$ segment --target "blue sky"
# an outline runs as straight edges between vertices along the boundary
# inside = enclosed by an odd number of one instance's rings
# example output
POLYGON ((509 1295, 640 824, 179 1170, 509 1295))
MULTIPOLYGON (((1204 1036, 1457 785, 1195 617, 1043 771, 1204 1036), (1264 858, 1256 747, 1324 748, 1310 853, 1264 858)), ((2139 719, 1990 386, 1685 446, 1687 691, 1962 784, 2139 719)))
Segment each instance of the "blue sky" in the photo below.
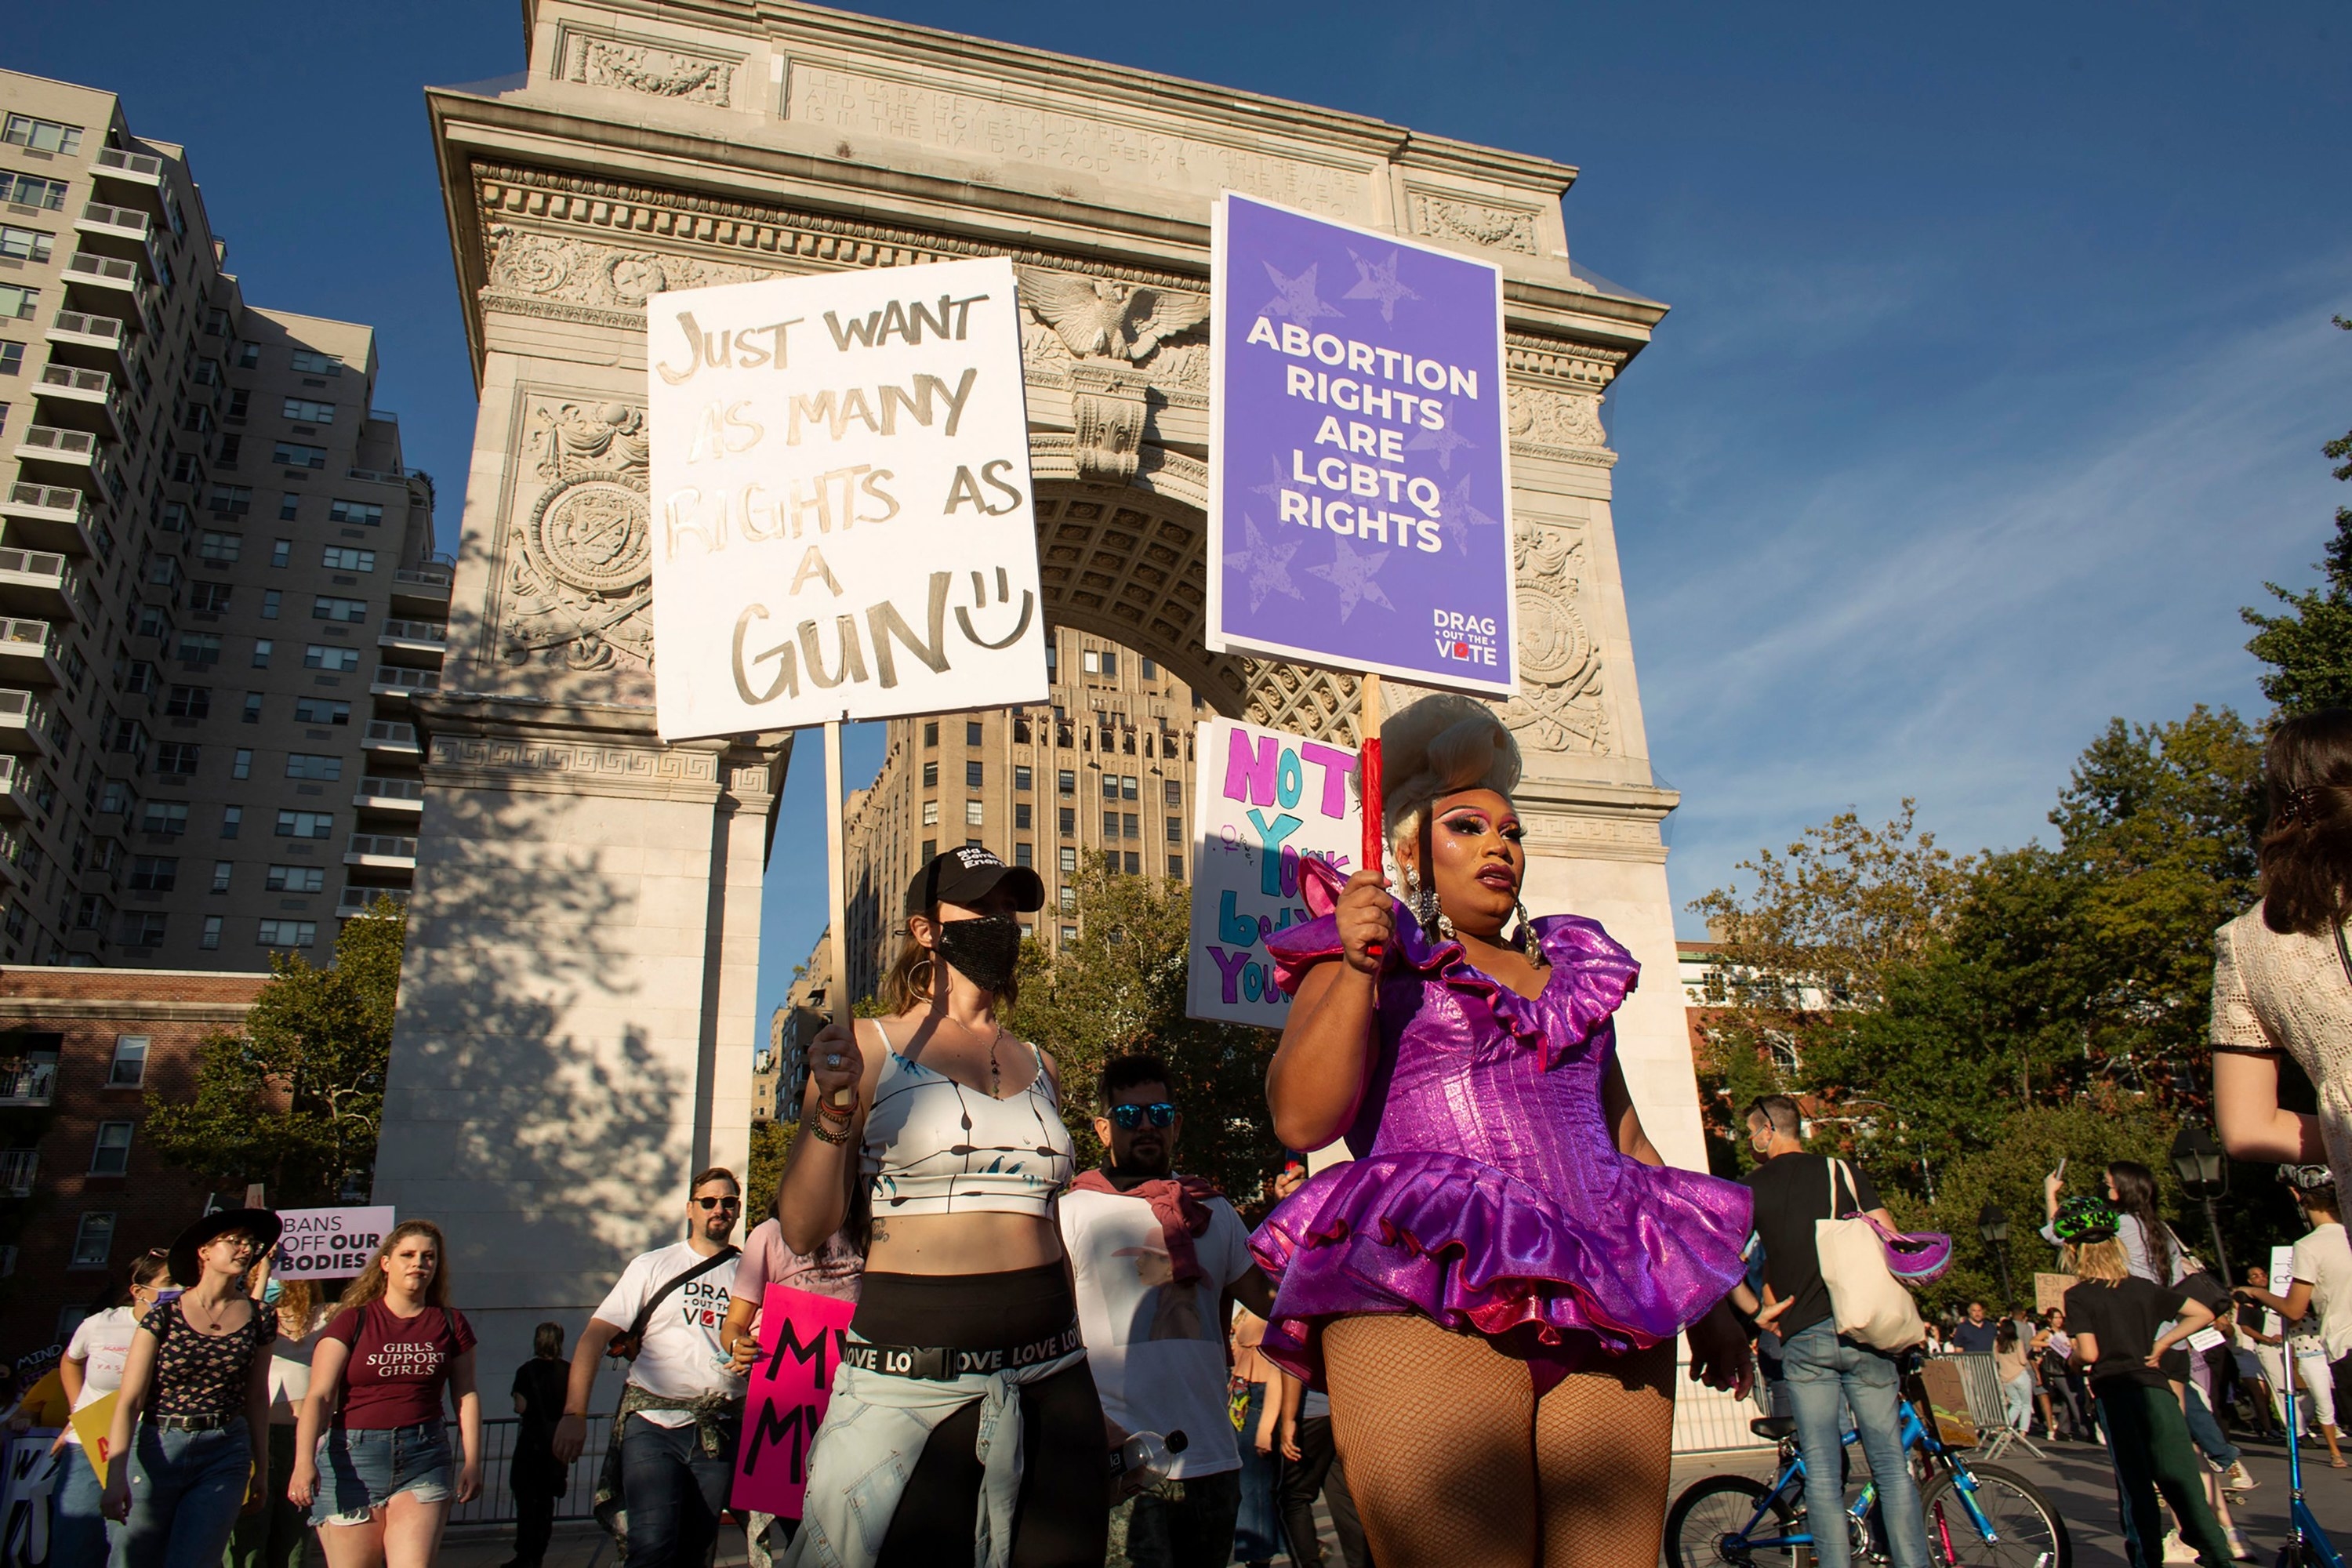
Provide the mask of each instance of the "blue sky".
MULTIPOLYGON (((1654 762, 1686 801, 1670 826, 1677 902, 1722 883, 1738 858, 1849 805, 1883 817, 1906 795, 1955 847, 2016 845, 2036 834, 2074 755, 2111 715, 2158 721, 2201 701, 2262 707, 2236 614, 2268 580, 2306 582, 2340 500, 2317 447, 2352 424, 2352 340, 2327 321, 2352 310, 2352 207, 2341 192, 2352 141, 2352 17, 2330 5, 1804 5, 1194 3, 1167 7, 898 1, 881 14, 1368 113, 1420 129, 1552 156, 1584 171, 1565 208, 1578 260, 1675 309, 1612 398, 1617 531, 1654 762)), ((120 90, 140 133, 184 143, 253 301, 377 323, 383 333, 380 403, 402 413, 411 460, 440 477, 445 535, 454 531, 475 408, 420 90, 518 70, 522 44, 512 4, 190 7, 141 3, 35 7, 12 23, 1 64, 120 90)), ((763 1012, 822 926, 820 771, 813 735, 788 787, 769 889, 763 1012)), ((873 735, 852 737, 853 780, 879 757, 873 735)))

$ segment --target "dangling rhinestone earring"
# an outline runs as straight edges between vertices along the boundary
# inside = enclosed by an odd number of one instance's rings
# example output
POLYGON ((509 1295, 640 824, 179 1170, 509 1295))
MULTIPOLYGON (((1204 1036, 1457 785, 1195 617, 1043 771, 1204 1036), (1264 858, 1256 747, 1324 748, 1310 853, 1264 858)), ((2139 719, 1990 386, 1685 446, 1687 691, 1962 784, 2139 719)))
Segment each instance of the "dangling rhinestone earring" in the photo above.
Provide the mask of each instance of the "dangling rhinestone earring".
POLYGON ((1408 904, 1425 933, 1433 937, 1444 919, 1438 908, 1433 888, 1423 886, 1416 868, 1409 867, 1405 870, 1408 904))

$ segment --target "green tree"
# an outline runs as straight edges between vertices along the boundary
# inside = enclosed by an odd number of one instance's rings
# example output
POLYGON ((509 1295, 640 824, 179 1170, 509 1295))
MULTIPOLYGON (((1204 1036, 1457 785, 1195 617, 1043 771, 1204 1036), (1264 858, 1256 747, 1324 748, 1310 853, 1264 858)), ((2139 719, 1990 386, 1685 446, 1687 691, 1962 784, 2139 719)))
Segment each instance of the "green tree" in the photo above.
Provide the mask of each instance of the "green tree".
POLYGON ((1267 1030, 1194 1020, 1185 1016, 1191 889, 1182 882, 1112 874, 1098 860, 1080 873, 1076 903, 1080 935, 1049 958, 1033 942, 1024 952, 1019 1004, 1008 1012, 1005 1026, 1051 1051, 1059 1068, 1065 1118, 1076 1142, 1081 1170, 1104 1157, 1092 1128, 1099 1074, 1108 1059, 1147 1051, 1169 1062, 1186 1116, 1179 1167, 1213 1181, 1239 1204, 1256 1198, 1278 1152, 1265 1097, 1265 1073, 1277 1037, 1267 1030))
POLYGON ((273 977, 262 989, 239 1032, 215 1032, 202 1042, 195 1096, 179 1103, 147 1095, 146 1134, 164 1158, 215 1189, 264 1182, 272 1204, 332 1200, 364 1182, 374 1163, 405 927, 404 909, 380 898, 365 916, 343 922, 331 967, 320 968, 293 952, 272 954, 273 977))
MULTIPOLYGON (((2272 669, 2260 681, 2264 695, 2286 716, 2329 707, 2352 707, 2352 508, 2337 508, 2335 535, 2326 547, 2321 586, 2296 592, 2266 582, 2265 590, 2285 608, 2281 614, 2264 615, 2251 607, 2241 610, 2242 618, 2257 631, 2245 647, 2272 669)), ((2323 456, 2340 462, 2332 471, 2337 480, 2352 480, 2352 432, 2323 445, 2323 456)), ((2337 315, 2333 319, 2337 328, 2352 331, 2352 321, 2337 315)))

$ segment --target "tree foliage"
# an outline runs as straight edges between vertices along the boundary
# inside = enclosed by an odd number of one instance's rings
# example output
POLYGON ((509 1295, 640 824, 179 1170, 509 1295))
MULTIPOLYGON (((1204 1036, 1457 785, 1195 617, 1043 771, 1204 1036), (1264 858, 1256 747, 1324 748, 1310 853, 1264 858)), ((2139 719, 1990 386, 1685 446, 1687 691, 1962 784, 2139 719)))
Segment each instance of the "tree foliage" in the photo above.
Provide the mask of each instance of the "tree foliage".
POLYGON ((1252 1201, 1274 1171, 1270 1157, 1277 1149, 1265 1097, 1265 1072, 1276 1039, 1268 1030, 1192 1020, 1184 1015, 1191 895, 1184 882, 1112 874, 1098 861, 1081 872, 1076 896, 1080 935, 1049 957, 1034 942, 1024 951, 1019 1004, 1007 1014, 1007 1027, 1052 1052, 1059 1069, 1066 1120, 1076 1142, 1081 1169, 1104 1157, 1092 1128, 1099 1074, 1108 1060, 1144 1051, 1162 1057, 1180 1081, 1172 1086, 1186 1118, 1179 1155, 1180 1169, 1209 1178, 1242 1205, 1252 1201))
POLYGON ((404 910, 380 898, 366 916, 343 922, 331 967, 314 967, 297 952, 271 955, 272 973, 238 1032, 215 1032, 202 1043, 194 1096, 178 1103, 150 1092, 144 1130, 164 1159, 216 1189, 264 1183, 272 1204, 331 1201, 364 1184, 375 1158, 405 926, 404 910))
MULTIPOLYGON (((2245 647, 2271 668, 2261 681, 2263 692, 2286 717, 2327 707, 2352 707, 2352 508, 2339 507, 2336 513, 2336 531, 2318 567, 2324 580, 2318 587, 2295 592, 2267 583, 2266 591, 2285 608, 2273 616, 2246 607, 2240 614, 2257 632, 2245 647)), ((2352 431, 2322 446, 2323 456, 2340 464, 2331 471, 2337 480, 2352 480, 2352 431)), ((2352 319, 2333 318, 2337 328, 2352 331, 2352 319)))

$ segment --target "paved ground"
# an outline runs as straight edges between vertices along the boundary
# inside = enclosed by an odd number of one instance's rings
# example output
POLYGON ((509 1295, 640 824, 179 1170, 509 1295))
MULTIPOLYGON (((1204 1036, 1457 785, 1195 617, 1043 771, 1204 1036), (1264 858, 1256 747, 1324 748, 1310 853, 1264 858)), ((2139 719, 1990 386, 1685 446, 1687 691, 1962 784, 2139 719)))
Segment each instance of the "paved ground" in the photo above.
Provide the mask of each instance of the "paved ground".
MULTIPOLYGON (((1997 1463, 2022 1474, 2052 1497, 2070 1526, 2076 1568, 2126 1568, 2116 1526, 2111 1476, 2102 1449, 2068 1443, 2042 1444, 2044 1458, 2012 1446, 1997 1463)), ((2246 1531, 2262 1563, 2272 1563, 2284 1538, 2288 1491, 2284 1445, 2252 1442, 2243 1445, 2249 1468, 2261 1485, 2236 1511, 2236 1522, 2246 1531)), ((2352 1547, 2352 1472, 2327 1469, 2323 1452, 2320 1467, 2306 1470, 2306 1493, 2320 1521, 2340 1543, 2352 1547)), ((442 1568, 497 1568, 511 1555, 510 1528, 499 1526, 454 1530, 441 1554, 442 1568)), ((607 1540, 585 1522, 560 1525, 544 1568, 616 1568, 607 1540)), ((1769 1450, 1677 1460, 1671 1483, 1675 1493, 1703 1476, 1731 1471, 1765 1477, 1772 1466, 1769 1450)), ((740 1532, 730 1528, 721 1536, 719 1568, 740 1568, 746 1561, 740 1532)), ((1326 1530, 1326 1562, 1336 1568, 1339 1559, 1326 1530)))

